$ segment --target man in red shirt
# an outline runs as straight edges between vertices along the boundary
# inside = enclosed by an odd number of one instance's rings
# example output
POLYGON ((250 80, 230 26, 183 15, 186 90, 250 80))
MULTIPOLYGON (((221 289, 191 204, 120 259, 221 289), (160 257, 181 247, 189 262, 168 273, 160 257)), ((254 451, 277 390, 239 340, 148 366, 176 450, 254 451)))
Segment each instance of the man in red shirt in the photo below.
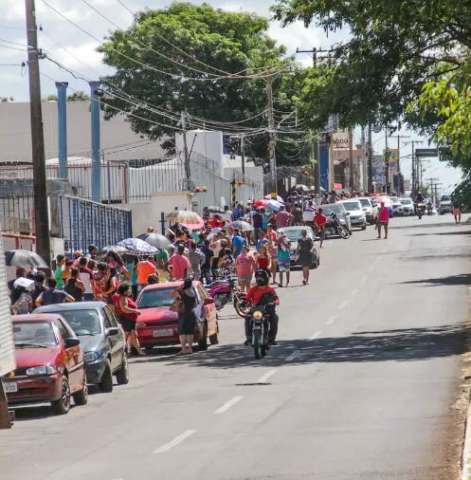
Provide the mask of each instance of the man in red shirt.
MULTIPOLYGON (((259 305, 265 295, 271 295, 278 306, 279 302, 279 299, 274 289, 269 286, 269 280, 268 273, 264 270, 258 270, 255 275, 256 281, 256 285, 249 289, 246 298, 254 306, 259 305)), ((276 338, 278 327, 278 317, 274 310, 269 319, 269 345, 276 345, 276 338)), ((251 315, 246 317, 245 322, 246 340, 245 345, 249 345, 251 342, 252 330, 251 315)))
POLYGON ((291 225, 293 220, 293 215, 289 212, 286 210, 285 206, 282 206, 279 212, 277 213, 275 217, 276 225, 277 228, 282 228, 287 227, 291 225))
POLYGON ((327 221, 327 217, 323 214, 323 212, 322 208, 319 208, 314 218, 314 225, 319 236, 320 240, 320 248, 322 248, 323 242, 325 238, 325 229, 327 221))

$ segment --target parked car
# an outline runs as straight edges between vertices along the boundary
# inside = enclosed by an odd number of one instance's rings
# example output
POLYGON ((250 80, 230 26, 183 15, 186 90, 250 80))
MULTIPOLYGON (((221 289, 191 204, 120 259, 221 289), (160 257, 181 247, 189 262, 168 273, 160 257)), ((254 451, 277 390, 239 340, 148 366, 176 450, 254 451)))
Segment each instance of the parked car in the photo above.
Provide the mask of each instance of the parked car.
POLYGON ((356 199, 351 199, 347 200, 343 200, 338 203, 342 204, 348 212, 350 219, 352 227, 358 227, 365 231, 367 225, 366 216, 362 208, 360 201, 356 199))
POLYGON ((368 197, 359 197, 358 200, 359 200, 366 217, 367 222, 371 224, 375 224, 377 220, 378 212, 378 208, 377 206, 373 204, 372 200, 368 197))
POLYGON ((278 234, 285 233, 291 244, 290 250, 290 254, 291 266, 294 267, 300 266, 299 262, 299 256, 297 252, 299 239, 301 239, 303 231, 307 231, 307 236, 313 240, 312 256, 313 260, 310 268, 316 269, 320 264, 320 257, 318 249, 314 246, 314 242, 316 238, 316 236, 312 228, 308 226, 292 226, 278 229, 278 234))
POLYGON ((401 205, 397 210, 397 214, 400 216, 412 216, 416 213, 415 212, 414 204, 411 198, 410 198, 404 197, 406 198, 400 198, 399 200, 401 204, 401 205))
POLYGON ((77 302, 71 303, 56 304, 40 307, 35 311, 39 313, 49 313, 60 314, 68 323, 80 340, 84 353, 87 376, 87 381, 92 384, 97 384, 103 392, 111 392, 113 388, 113 374, 116 377, 118 384, 128 384, 129 376, 125 336, 113 310, 103 302, 77 302))
POLYGON ((400 216, 400 210, 402 206, 402 204, 398 197, 396 197, 392 196, 394 197, 390 197, 391 201, 390 214, 392 216, 400 216))
POLYGON ((338 218, 341 224, 346 227, 350 234, 352 233, 352 226, 350 217, 348 213, 343 204, 339 203, 334 203, 328 204, 321 205, 324 214, 328 217, 334 213, 338 218))
POLYGON ((442 195, 440 199, 439 206, 439 214, 442 215, 446 213, 452 213, 453 209, 451 198, 449 195, 442 195))
POLYGON ((29 315, 13 316, 13 330, 17 368, 3 379, 9 404, 13 405, 46 403, 50 403, 55 414, 67 414, 71 407, 71 396, 76 405, 85 405, 88 400, 88 393, 83 350, 80 345, 80 341, 64 318, 56 314, 36 314, 29 315))
MULTIPOLYGON (((170 308, 176 299, 173 295, 176 289, 181 288, 183 282, 168 282, 146 286, 141 292, 137 300, 138 307, 141 312, 137 319, 136 326, 140 344, 147 350, 157 346, 179 345, 177 313, 170 308)), ((194 335, 194 340, 202 350, 206 350, 208 346, 208 339, 211 344, 217 344, 219 331, 216 307, 214 301, 208 294, 200 281, 194 281, 193 286, 197 299, 197 304, 195 310, 197 318, 194 335)))

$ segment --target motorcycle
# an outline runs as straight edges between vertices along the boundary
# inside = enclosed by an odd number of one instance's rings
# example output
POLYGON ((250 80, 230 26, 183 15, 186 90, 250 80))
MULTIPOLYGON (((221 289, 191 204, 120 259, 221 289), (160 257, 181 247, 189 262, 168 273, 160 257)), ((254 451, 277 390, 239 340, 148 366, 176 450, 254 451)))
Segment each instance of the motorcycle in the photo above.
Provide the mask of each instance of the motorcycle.
POLYGON ((206 286, 209 294, 214 300, 216 308, 218 311, 223 309, 228 303, 232 302, 236 312, 240 317, 245 318, 250 313, 251 305, 246 299, 245 293, 241 291, 237 284, 237 278, 226 272, 221 274, 221 278, 217 278, 212 283, 206 286))
POLYGON ((420 221, 422 218, 422 217, 425 213, 426 207, 424 203, 417 203, 416 206, 416 213, 420 221))
POLYGON ((269 349, 269 342, 270 320, 271 316, 275 314, 275 304, 271 295, 266 295, 260 304, 254 307, 253 307, 250 320, 252 333, 251 338, 251 345, 254 350, 254 355, 257 360, 264 357, 269 349))
POLYGON ((341 224, 338 218, 334 213, 328 219, 326 226, 326 236, 339 236, 340 238, 347 239, 349 238, 351 234, 345 226, 341 224))

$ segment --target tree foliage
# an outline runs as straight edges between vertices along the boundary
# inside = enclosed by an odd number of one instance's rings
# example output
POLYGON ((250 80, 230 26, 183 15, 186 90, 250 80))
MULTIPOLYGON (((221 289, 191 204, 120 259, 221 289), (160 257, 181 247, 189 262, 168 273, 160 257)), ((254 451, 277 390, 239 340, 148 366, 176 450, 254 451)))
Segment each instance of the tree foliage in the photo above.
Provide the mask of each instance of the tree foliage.
MULTIPOLYGON (((315 24, 323 28, 327 33, 343 29, 349 33, 347 39, 334 49, 335 67, 328 69, 312 70, 302 96, 312 107, 313 123, 316 127, 324 124, 329 113, 340 113, 344 124, 365 124, 369 121, 386 124, 396 121, 406 112, 407 106, 421 95, 423 86, 430 81, 462 68, 464 63, 463 57, 471 46, 471 3, 460 0, 279 0, 274 8, 276 18, 288 23, 301 19, 305 25, 315 24)), ((412 117, 407 120, 412 123, 418 117, 412 117)))
MULTIPOLYGON (((114 31, 100 48, 104 55, 105 63, 116 68, 116 73, 103 79, 105 90, 113 91, 113 86, 126 92, 134 98, 131 103, 112 95, 104 95, 105 113, 110 117, 117 114, 118 110, 126 111, 133 130, 154 139, 172 137, 178 124, 175 117, 185 110, 191 118, 205 119, 215 122, 235 122, 252 117, 265 110, 267 106, 266 85, 266 69, 278 70, 291 65, 293 60, 285 58, 285 49, 268 36, 268 19, 247 13, 223 11, 204 4, 198 6, 187 3, 173 3, 169 8, 157 10, 147 10, 138 14, 133 25, 127 30, 114 31), (237 73, 252 78, 234 78, 237 73), (150 105, 160 108, 159 113, 150 105), (233 78, 220 78, 228 76, 227 71, 233 78)), ((276 103, 292 109, 292 101, 280 92, 281 85, 286 85, 288 72, 272 77, 276 103)), ((267 115, 261 115, 246 123, 235 123, 231 126, 224 126, 229 131, 241 131, 245 127, 267 127, 267 115)), ((266 155, 267 134, 251 139, 249 146, 255 155, 262 156, 266 155)))

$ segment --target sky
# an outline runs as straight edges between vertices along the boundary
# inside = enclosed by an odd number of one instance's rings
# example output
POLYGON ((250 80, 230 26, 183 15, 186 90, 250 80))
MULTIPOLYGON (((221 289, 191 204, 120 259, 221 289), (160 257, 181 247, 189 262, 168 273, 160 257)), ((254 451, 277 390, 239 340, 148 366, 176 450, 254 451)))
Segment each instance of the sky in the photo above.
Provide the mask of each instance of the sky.
MULTIPOLYGON (((95 50, 99 43, 63 20, 40 0, 36 0, 37 22, 40 29, 38 33, 38 44, 52 57, 91 80, 112 71, 101 63, 101 55, 95 50)), ((21 65, 26 59, 25 44, 26 46, 24 0, 0 0, 2 15, 0 19, 0 97, 12 97, 16 101, 27 101, 29 94, 27 72, 21 65)), ((314 26, 306 28, 299 22, 284 28, 279 22, 271 21, 269 34, 281 44, 285 45, 289 54, 295 54, 296 49, 326 48, 345 37, 344 33, 326 36, 324 31, 314 26)), ((91 10, 80 0, 45 0, 95 37, 102 39, 110 32, 110 25, 91 10)), ((88 91, 89 86, 83 81, 75 79, 46 60, 40 63, 42 78, 41 85, 43 97, 56 93, 55 81, 68 81, 71 89, 88 91)), ((250 11, 270 18, 270 7, 275 0, 205 0, 215 7, 231 11, 250 11)), ((431 160, 426 166, 424 177, 439 177, 445 191, 449 191, 460 179, 461 173, 436 160, 431 160)), ((130 26, 133 20, 130 14, 115 0, 91 0, 92 4, 109 18, 123 28, 130 26)), ((410 147, 406 144, 412 140, 422 140, 415 132, 404 131, 400 133, 410 137, 404 140, 401 146, 402 170, 407 177, 410 171, 410 147)), ((133 12, 145 8, 164 8, 172 2, 164 0, 122 0, 133 12)), ((384 147, 384 133, 374 134, 373 142, 376 152, 380 153, 384 147)), ((306 66, 311 64, 311 57, 307 54, 297 54, 298 61, 306 66)), ((201 4, 202 0, 190 0, 190 3, 201 4)), ((429 146, 426 138, 424 143, 421 147, 429 146)), ((358 131, 355 139, 359 141, 358 131)))

